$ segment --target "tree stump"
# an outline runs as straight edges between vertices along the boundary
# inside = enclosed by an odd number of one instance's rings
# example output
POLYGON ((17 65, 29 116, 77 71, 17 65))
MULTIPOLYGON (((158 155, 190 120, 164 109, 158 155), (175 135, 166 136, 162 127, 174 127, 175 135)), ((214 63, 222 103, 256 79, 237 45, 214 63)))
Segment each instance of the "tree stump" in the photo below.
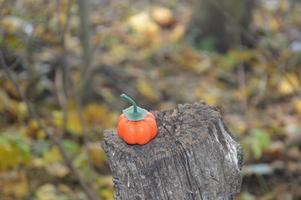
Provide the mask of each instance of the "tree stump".
POLYGON ((158 112, 152 112, 156 116, 158 127, 158 134, 156 138, 146 145, 128 145, 120 139, 115 131, 110 130, 106 130, 104 134, 105 136, 102 146, 107 155, 110 168, 112 172, 115 191, 115 198, 118 200, 206 200, 233 199, 235 194, 240 191, 241 181, 240 171, 242 163, 242 152, 240 146, 233 138, 226 127, 224 123, 221 115, 216 108, 208 106, 203 103, 178 105, 177 109, 158 112))

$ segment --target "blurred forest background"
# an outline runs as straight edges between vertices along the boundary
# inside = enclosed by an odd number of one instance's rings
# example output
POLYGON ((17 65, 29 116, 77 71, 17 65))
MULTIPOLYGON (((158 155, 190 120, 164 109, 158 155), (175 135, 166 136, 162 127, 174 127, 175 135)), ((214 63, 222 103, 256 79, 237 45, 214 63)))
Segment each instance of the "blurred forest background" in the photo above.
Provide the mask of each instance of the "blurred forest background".
POLYGON ((301 199, 301 0, 295 0, 182 0, 125 0, 119 1, 95 0, 0 0, 0 188, 0 200, 109 200, 114 198, 111 177, 104 153, 100 147, 103 129, 115 127, 118 115, 126 105, 118 98, 122 91, 135 98, 141 106, 151 110, 173 109, 176 104, 204 100, 207 104, 217 106, 222 111, 229 129, 242 145, 245 155, 242 191, 237 200, 271 199, 288 200, 301 199))

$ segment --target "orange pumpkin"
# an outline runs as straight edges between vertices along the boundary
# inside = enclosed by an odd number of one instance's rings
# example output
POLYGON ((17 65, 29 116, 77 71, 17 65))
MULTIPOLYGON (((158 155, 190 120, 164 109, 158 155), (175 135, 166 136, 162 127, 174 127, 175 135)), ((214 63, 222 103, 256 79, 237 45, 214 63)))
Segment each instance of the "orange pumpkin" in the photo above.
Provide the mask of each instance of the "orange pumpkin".
POLYGON ((131 98, 128 96, 122 93, 121 97, 132 104, 132 106, 124 110, 123 109, 123 114, 121 114, 118 120, 118 125, 117 129, 118 135, 121 138, 128 144, 138 144, 143 145, 147 143, 153 139, 157 134, 157 126, 155 116, 151 113, 144 109, 137 106, 136 102, 131 98))

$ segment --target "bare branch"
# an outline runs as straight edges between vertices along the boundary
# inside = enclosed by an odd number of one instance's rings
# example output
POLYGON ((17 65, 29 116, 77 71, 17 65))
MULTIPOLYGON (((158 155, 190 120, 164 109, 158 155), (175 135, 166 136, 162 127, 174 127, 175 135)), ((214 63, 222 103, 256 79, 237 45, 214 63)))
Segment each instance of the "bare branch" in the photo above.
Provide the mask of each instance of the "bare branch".
POLYGON ((82 99, 83 94, 87 88, 88 83, 90 75, 91 69, 92 52, 91 49, 90 40, 89 19, 89 0, 78 0, 79 13, 80 21, 80 25, 79 29, 80 33, 80 39, 82 47, 82 55, 83 61, 81 69, 82 78, 81 85, 80 94, 82 99))
MULTIPOLYGON (((59 33, 59 41, 61 46, 63 50, 60 64, 62 73, 58 72, 56 73, 55 84, 55 88, 58 99, 58 101, 63 112, 63 123, 61 133, 62 131, 61 138, 67 130, 68 116, 68 110, 67 106, 68 100, 68 96, 69 76, 69 69, 67 66, 67 51, 65 43, 65 35, 68 30, 70 22, 70 18, 71 8, 73 1, 74 0, 68 0, 67 5, 66 20, 65 24, 60 23, 60 20, 58 20, 57 27, 57 29, 59 33)), ((57 0, 57 5, 58 17, 60 14, 60 10, 61 0, 57 0)))
MULTIPOLYGON (((89 21, 88 23, 89 17, 89 0, 78 0, 79 13, 80 21, 80 25, 79 29, 80 33, 80 38, 82 49, 82 57, 81 76, 81 80, 79 88, 75 91, 74 90, 74 95, 76 100, 77 106, 77 114, 79 118, 80 125, 82 130, 84 143, 85 143, 86 150, 88 149, 88 145, 87 130, 85 121, 82 114, 83 114, 83 98, 87 92, 86 92, 90 87, 88 86, 90 79, 92 54, 90 44, 90 38, 89 21)), ((89 166, 90 164, 90 169, 92 169, 92 165, 90 160, 88 156, 89 166)))

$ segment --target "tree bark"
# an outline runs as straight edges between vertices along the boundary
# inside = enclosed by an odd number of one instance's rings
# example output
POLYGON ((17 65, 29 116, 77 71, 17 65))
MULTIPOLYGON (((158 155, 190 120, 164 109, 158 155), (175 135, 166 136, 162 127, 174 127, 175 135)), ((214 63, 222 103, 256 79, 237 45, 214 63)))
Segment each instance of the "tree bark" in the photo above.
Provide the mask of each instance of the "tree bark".
POLYGON ((216 108, 208 106, 203 103, 189 104, 179 105, 177 109, 159 112, 154 112, 158 126, 158 133, 157 137, 146 145, 128 145, 121 140, 113 130, 106 130, 104 140, 102 146, 108 157, 109 164, 112 172, 115 191, 115 199, 120 200, 203 200, 233 199, 235 194, 240 191, 241 181, 240 171, 242 163, 242 152, 240 146, 233 138, 225 126, 221 115, 216 108))
POLYGON ((255 5, 256 0, 195 0, 193 6, 194 9, 188 30, 188 36, 196 46, 202 47, 210 45, 214 48, 221 52, 226 52, 229 48, 234 47, 239 44, 249 45, 254 42, 254 39, 249 32, 249 26, 252 20, 252 12, 255 5))

